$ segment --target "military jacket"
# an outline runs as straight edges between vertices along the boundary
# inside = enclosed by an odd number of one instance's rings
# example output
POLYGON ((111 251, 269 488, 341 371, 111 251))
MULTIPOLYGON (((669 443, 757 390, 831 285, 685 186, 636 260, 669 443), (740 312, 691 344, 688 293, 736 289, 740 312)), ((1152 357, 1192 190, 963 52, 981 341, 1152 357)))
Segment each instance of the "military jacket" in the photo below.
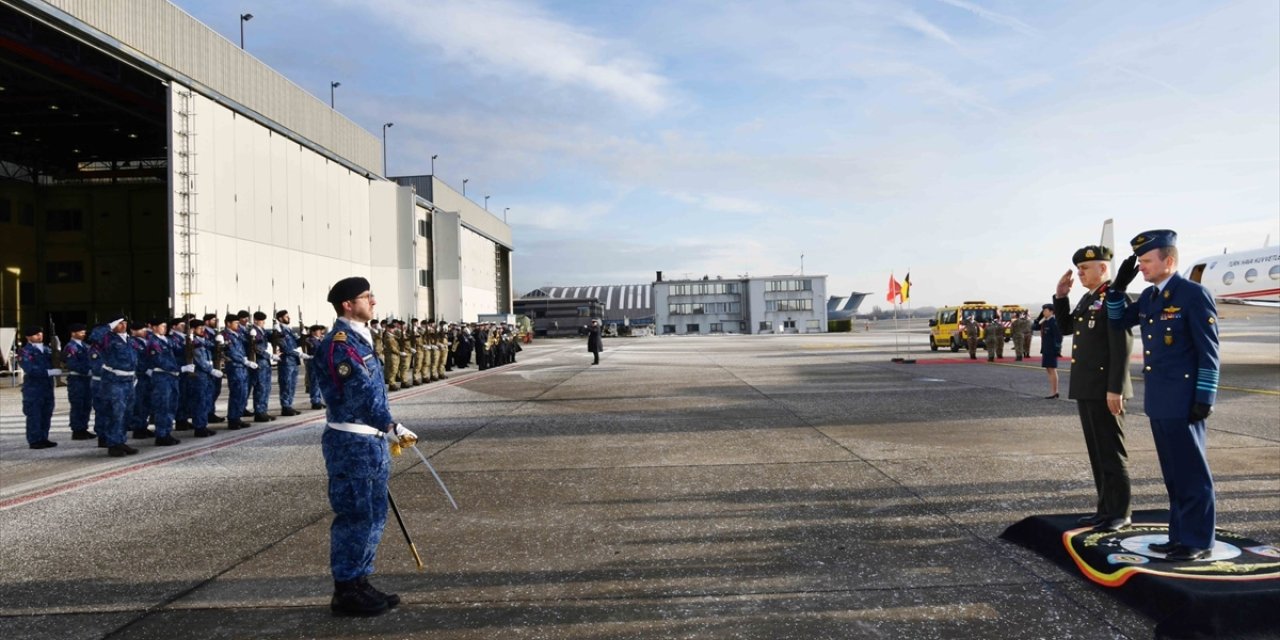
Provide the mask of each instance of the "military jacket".
POLYGON ((339 318, 319 344, 315 358, 319 372, 318 383, 327 407, 327 420, 331 423, 356 423, 384 430, 394 423, 383 383, 383 368, 375 355, 372 344, 344 318, 339 318))
POLYGON ((280 359, 289 361, 295 364, 299 364, 301 359, 296 350, 299 345, 299 339, 294 333, 291 327, 285 325, 281 325, 276 328, 277 336, 277 344, 281 351, 280 359))
POLYGON ((101 380, 106 381, 124 383, 132 383, 138 366, 138 359, 139 351, 132 346, 128 337, 122 334, 117 334, 108 330, 102 338, 100 350, 100 356, 102 367, 101 380))
POLYGON ((218 335, 216 340, 223 345, 225 358, 228 365, 233 367, 246 368, 247 358, 245 344, 238 333, 224 328, 218 335))
POLYGON ((142 363, 143 370, 157 369, 164 372, 177 373, 180 368, 169 339, 164 336, 153 333, 147 337, 143 354, 142 363))
POLYGON ((65 368, 70 374, 75 375, 90 376, 92 365, 92 360, 90 350, 88 346, 82 342, 74 339, 69 341, 67 345, 64 349, 64 358, 65 368))
POLYGON ((1125 399, 1133 396, 1129 370, 1129 358, 1132 347, 1132 337, 1128 330, 1113 327, 1108 320, 1104 297, 1108 286, 1104 284, 1094 292, 1086 292, 1072 310, 1069 305, 1069 297, 1053 298, 1055 315, 1064 334, 1072 334, 1073 340, 1068 397, 1073 399, 1104 400, 1108 392, 1121 394, 1125 399))
POLYGON ((52 367, 52 351, 43 344, 27 343, 18 352, 18 361, 26 377, 33 382, 41 379, 50 380, 49 371, 52 367))
POLYGON ((189 338, 194 341, 193 358, 193 364, 198 372, 208 375, 212 375, 213 367, 213 352, 215 347, 213 342, 205 338, 196 335, 189 338))
POLYGON ((1167 282, 1162 293, 1156 286, 1149 287, 1142 292, 1137 301, 1131 304, 1123 293, 1110 291, 1106 294, 1109 319, 1116 326, 1123 329, 1138 326, 1143 347, 1145 392, 1144 412, 1153 419, 1186 419, 1193 404, 1200 403, 1211 405, 1215 402, 1219 379, 1219 343, 1215 302, 1207 289, 1174 273, 1167 282))
POLYGON ((129 336, 127 340, 130 347, 136 352, 135 369, 135 373, 142 374, 146 371, 145 353, 148 338, 152 334, 148 333, 146 337, 129 336))

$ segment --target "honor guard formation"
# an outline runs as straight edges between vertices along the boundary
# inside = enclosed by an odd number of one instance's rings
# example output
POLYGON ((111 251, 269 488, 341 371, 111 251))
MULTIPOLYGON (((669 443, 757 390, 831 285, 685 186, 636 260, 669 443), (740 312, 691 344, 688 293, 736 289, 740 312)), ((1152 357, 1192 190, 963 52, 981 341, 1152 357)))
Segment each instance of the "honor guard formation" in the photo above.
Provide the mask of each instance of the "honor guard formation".
MULTIPOLYGON (((274 382, 281 416, 300 415, 295 399, 300 368, 310 410, 326 408, 314 357, 328 327, 295 322, 287 310, 277 310, 272 317, 263 312, 226 313, 221 319, 213 313, 136 322, 123 317, 91 327, 81 324, 68 325, 70 340, 62 347, 54 327, 31 326, 22 330, 23 343, 15 343, 11 355, 25 375, 22 391, 27 443, 33 450, 58 446, 50 437, 57 379, 65 379, 72 440, 93 440, 113 458, 138 453, 129 440, 153 440, 156 446, 172 446, 182 442, 173 432, 189 431, 199 439, 217 434, 210 425, 225 423, 230 432, 277 419, 268 408, 274 382), (214 410, 223 394, 224 380, 227 392, 225 417, 214 410)), ((447 323, 413 318, 408 322, 392 319, 369 322, 371 347, 381 366, 384 388, 393 391, 448 378, 445 372, 476 366, 482 370, 515 362, 521 336, 514 325, 490 323, 447 323)))

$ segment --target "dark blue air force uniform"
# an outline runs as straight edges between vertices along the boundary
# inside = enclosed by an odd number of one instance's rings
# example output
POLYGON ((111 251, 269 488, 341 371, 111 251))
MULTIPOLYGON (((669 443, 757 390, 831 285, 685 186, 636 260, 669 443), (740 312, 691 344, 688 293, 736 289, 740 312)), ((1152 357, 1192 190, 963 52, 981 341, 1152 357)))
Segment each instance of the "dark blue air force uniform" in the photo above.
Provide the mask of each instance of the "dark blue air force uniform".
MULTIPOLYGON (((1144 410, 1150 420, 1162 472, 1170 500, 1169 541, 1198 549, 1213 548, 1215 521, 1215 502, 1213 482, 1206 455, 1206 422, 1191 416, 1193 406, 1197 404, 1212 406, 1215 402, 1219 379, 1219 345, 1216 306, 1208 289, 1175 273, 1159 286, 1149 286, 1132 305, 1122 292, 1110 291, 1107 295, 1108 316, 1113 325, 1122 329, 1138 327, 1142 341, 1145 385, 1144 410)), ((1156 231, 1137 236, 1132 243, 1138 255, 1163 246, 1173 246, 1176 237, 1172 232, 1156 231)))
POLYGON ((54 408, 53 377, 49 376, 52 368, 52 353, 46 345, 28 342, 18 352, 18 360, 25 376, 22 387, 22 403, 26 421, 26 437, 29 445, 47 442, 54 408))
POLYGON ((369 340, 347 320, 339 318, 318 346, 314 355, 320 388, 327 408, 327 425, 322 438, 322 448, 329 479, 328 498, 335 515, 331 528, 331 568, 335 581, 353 581, 373 573, 373 565, 388 511, 387 486, 390 473, 390 458, 388 445, 381 435, 394 421, 390 413, 381 365, 369 340))

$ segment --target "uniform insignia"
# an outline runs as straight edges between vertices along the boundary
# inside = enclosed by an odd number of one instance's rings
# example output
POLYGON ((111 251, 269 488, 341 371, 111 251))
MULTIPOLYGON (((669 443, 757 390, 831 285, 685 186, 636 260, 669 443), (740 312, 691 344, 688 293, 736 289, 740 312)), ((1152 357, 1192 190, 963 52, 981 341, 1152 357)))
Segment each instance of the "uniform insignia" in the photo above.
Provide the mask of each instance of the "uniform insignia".
POLYGON ((1179 307, 1171 306, 1163 309, 1164 313, 1171 314, 1179 312, 1182 309, 1179 307))
POLYGON ((342 378, 349 378, 353 372, 353 368, 351 364, 347 362, 342 362, 337 365, 336 370, 338 375, 342 378))
POLYGON ((347 342, 347 334, 343 331, 339 331, 334 334, 333 339, 334 342, 347 342))
POLYGON ((1163 296, 1165 299, 1169 299, 1171 295, 1171 293, 1167 290, 1163 292, 1163 296))
POLYGON ((1164 342, 1166 346, 1171 346, 1173 343, 1173 336, 1171 335, 1165 335, 1164 338, 1164 342))
POLYGON ((1216 321, 1214 317, 1209 317, 1208 319, 1208 323, 1211 324, 1215 324, 1216 321))
POLYGON ((1095 257, 1095 253, 1092 249, 1088 249, 1085 254, 1085 257, 1091 259, 1095 257))

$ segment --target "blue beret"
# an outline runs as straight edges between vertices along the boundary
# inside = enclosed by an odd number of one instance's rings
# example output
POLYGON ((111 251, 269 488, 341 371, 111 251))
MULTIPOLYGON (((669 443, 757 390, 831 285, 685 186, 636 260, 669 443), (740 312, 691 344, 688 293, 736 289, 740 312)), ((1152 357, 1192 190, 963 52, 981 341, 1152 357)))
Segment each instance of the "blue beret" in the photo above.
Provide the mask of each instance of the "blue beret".
POLYGON ((1164 229, 1159 229, 1145 232, 1132 239, 1130 243, 1135 254, 1140 256, 1151 250, 1166 247, 1176 247, 1177 235, 1175 231, 1164 229))
POLYGON ((86 330, 86 325, 83 323, 70 323, 68 326, 68 330, 73 333, 78 331, 82 331, 86 330))
POLYGON ((39 326, 32 325, 25 328, 23 332, 23 337, 29 337, 33 336, 37 334, 43 333, 43 328, 39 326))

